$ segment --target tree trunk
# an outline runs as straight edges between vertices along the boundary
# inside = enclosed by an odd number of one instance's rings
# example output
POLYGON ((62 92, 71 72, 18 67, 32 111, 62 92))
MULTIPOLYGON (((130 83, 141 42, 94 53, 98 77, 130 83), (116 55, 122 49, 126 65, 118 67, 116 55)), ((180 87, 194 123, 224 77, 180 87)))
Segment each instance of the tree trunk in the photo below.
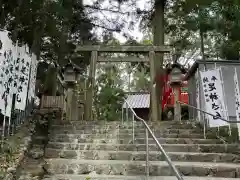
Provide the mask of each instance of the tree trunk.
MULTIPOLYGON (((164 45, 164 10, 166 2, 166 0, 155 0, 155 5, 154 3, 155 10, 153 22, 152 27, 153 25, 153 44, 156 45, 164 45)), ((162 110, 161 106, 162 102, 162 92, 163 82, 156 81, 156 95, 157 103, 156 108, 159 110, 157 116, 159 121, 160 120, 162 119, 162 110)), ((164 75, 163 66, 163 54, 157 53, 156 54, 154 62, 155 70, 156 77, 162 76, 164 75)))
POLYGON ((57 86, 57 68, 55 66, 51 65, 49 65, 48 69, 47 74, 44 85, 44 95, 51 96, 56 96, 57 86))
POLYGON ((204 34, 201 29, 200 27, 200 38, 201 48, 201 52, 202 60, 204 61, 204 65, 205 71, 207 69, 206 62, 205 54, 204 43, 204 34))

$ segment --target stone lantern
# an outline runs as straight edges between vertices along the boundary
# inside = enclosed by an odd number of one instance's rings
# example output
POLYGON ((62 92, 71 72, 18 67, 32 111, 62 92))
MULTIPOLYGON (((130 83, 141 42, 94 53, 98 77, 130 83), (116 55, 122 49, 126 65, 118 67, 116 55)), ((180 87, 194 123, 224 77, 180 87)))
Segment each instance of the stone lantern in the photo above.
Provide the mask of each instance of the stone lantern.
POLYGON ((69 60, 68 64, 65 65, 64 70, 64 80, 66 84, 74 84, 76 83, 78 74, 76 69, 70 61, 69 60))
POLYGON ((182 74, 181 70, 177 67, 174 67, 170 73, 170 84, 173 85, 181 85, 182 81, 182 74))
POLYGON ((181 121, 181 105, 178 101, 180 100, 180 91, 182 83, 182 78, 183 74, 181 69, 181 65, 180 65, 176 63, 174 65, 173 63, 171 70, 169 74, 169 82, 173 90, 174 98, 174 120, 177 121, 181 121))
POLYGON ((65 65, 64 70, 64 80, 67 91, 66 94, 66 119, 70 121, 73 120, 78 120, 78 108, 77 95, 75 91, 75 87, 77 83, 77 79, 79 74, 79 69, 77 68, 69 61, 68 64, 65 65))

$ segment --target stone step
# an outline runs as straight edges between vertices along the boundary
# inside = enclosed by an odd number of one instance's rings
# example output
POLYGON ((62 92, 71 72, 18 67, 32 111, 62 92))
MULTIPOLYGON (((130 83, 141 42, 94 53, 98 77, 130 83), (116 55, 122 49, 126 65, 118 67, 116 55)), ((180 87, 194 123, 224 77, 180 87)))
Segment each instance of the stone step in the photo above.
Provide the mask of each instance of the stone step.
POLYGON ((32 143, 35 144, 39 145, 44 144, 46 144, 48 142, 48 138, 44 136, 33 136, 32 143))
MULTIPOLYGON (((94 129, 114 129, 120 128, 121 129, 132 129, 132 126, 121 125, 117 124, 97 125, 93 125, 87 124, 89 125, 79 124, 73 124, 71 125, 52 125, 52 128, 57 129, 77 130, 94 129)), ((192 129, 193 127, 193 125, 191 124, 175 124, 169 125, 161 124, 159 125, 149 125, 150 128, 154 130, 155 129, 192 129)), ((133 127, 141 129, 145 129, 146 128, 142 125, 139 125, 137 124, 133 127)))
MULTIPOLYGON (((130 176, 112 175, 97 175, 93 173, 92 175, 71 175, 67 174, 55 175, 51 177, 46 177, 42 179, 45 180, 66 180, 64 179, 71 180, 176 180, 178 179, 174 176, 151 176, 147 178, 145 177, 147 176, 130 176)), ((186 180, 240 180, 240 178, 229 178, 211 177, 206 177, 188 176, 183 176, 183 179, 186 180)))
MULTIPOLYGON (((106 124, 109 125, 113 124, 128 125, 132 125, 132 120, 121 122, 123 121, 101 121, 103 120, 97 121, 62 121, 56 120, 56 121, 52 123, 55 125, 65 125, 63 124, 70 125, 74 125, 78 124, 87 125, 102 125, 106 124)), ((145 122, 149 125, 164 125, 181 124, 188 124, 193 122, 195 121, 187 121, 185 120, 181 122, 177 121, 165 121, 157 122, 147 121, 145 122)), ((135 125, 143 126, 142 125, 144 124, 141 121, 135 120, 135 125)))
MULTIPOLYGON (((194 123, 170 123, 172 124, 168 123, 158 123, 154 124, 148 124, 149 127, 154 129, 155 128, 166 128, 166 127, 170 129, 170 128, 179 129, 191 129, 194 125, 194 123)), ((125 125, 120 125, 120 128, 124 128, 122 129, 128 128, 132 128, 132 122, 131 124, 125 125)), ((142 123, 140 124, 135 123, 134 126, 134 127, 145 128, 145 127, 142 123)))
POLYGON ((43 171, 42 167, 44 164, 45 163, 43 159, 34 159, 27 156, 26 156, 21 163, 21 165, 18 169, 18 174, 19 172, 18 176, 21 177, 18 179, 26 179, 26 180, 29 178, 26 178, 28 174, 32 176, 43 176, 44 174, 44 169, 43 171))
MULTIPOLYGON (((59 135, 60 136, 55 136, 50 138, 50 141, 55 142, 60 142, 79 143, 104 143, 109 144, 113 143, 126 144, 132 144, 133 142, 132 137, 121 139, 120 140, 117 136, 112 138, 100 138, 96 137, 92 138, 83 138, 75 136, 71 137, 66 135, 61 136, 59 135)), ((158 138, 159 143, 162 144, 219 144, 223 143, 219 140, 217 139, 207 139, 179 138, 158 138)), ((135 137, 134 143, 137 144, 145 144, 146 142, 145 138, 137 138, 135 137)), ((148 142, 150 143, 148 144, 153 144, 156 142, 151 138, 149 138, 148 142)))
MULTIPOLYGON (((144 144, 106 144, 100 143, 96 144, 86 143, 78 143, 80 144, 69 143, 49 142, 47 146, 47 148, 57 149, 74 150, 92 150, 113 151, 145 151, 146 149, 146 145, 144 144)), ((190 152, 221 153, 227 153, 240 154, 240 148, 238 144, 162 144, 162 146, 166 152, 190 152)), ((152 151, 159 151, 158 147, 154 144, 149 144, 149 150, 152 151)))
MULTIPOLYGON (((109 160, 73 160, 69 161, 68 159, 46 159, 47 163, 45 169, 51 174, 83 174, 85 175, 94 172, 97 174, 108 175, 145 175, 145 161, 131 161, 109 160)), ((224 163, 197 162, 179 162, 173 161, 173 163, 177 168, 182 175, 189 176, 209 176, 213 177, 240 178, 240 164, 224 163)), ((149 161, 149 172, 151 176, 170 176, 174 175, 172 171, 168 165, 165 161, 149 161)))
MULTIPOLYGON (((188 138, 199 139, 204 138, 204 135, 202 134, 194 133, 190 134, 186 133, 172 133, 170 134, 166 133, 158 133, 154 132, 154 135, 158 138, 184 138, 188 138)), ((134 132, 134 136, 137 138, 145 138, 146 134, 144 133, 138 133, 134 132)), ((132 132, 131 134, 119 134, 119 138, 121 139, 122 138, 129 138, 127 137, 132 136, 132 132)), ((149 137, 150 139, 150 134, 149 137)))
MULTIPOLYGON (((125 139, 125 138, 129 139, 129 137, 132 137, 132 133, 121 133, 118 135, 116 131, 114 134, 109 133, 99 134, 95 133, 97 134, 55 134, 51 135, 51 137, 60 138, 58 137, 65 138, 65 136, 66 136, 70 138, 78 138, 76 139, 83 138, 91 138, 91 139, 96 137, 99 138, 108 138, 117 137, 121 139, 125 139)), ((154 133, 154 135, 158 138, 192 138, 199 139, 203 138, 203 134, 177 134, 159 133, 154 133)), ((146 134, 144 133, 140 133, 134 132, 134 137, 137 138, 145 138, 146 134)))
POLYGON ((76 125, 72 124, 74 125, 52 125, 52 128, 59 129, 67 129, 71 130, 72 128, 72 130, 76 129, 77 130, 92 129, 101 129, 99 128, 109 129, 113 128, 115 129, 119 127, 121 127, 117 124, 101 125, 88 125, 90 124, 86 125, 82 124, 76 125))
MULTIPOLYGON (((100 121, 92 120, 89 121, 77 120, 78 121, 74 120, 69 121, 67 120, 61 120, 63 121, 59 120, 56 120, 52 123, 55 125, 71 124, 105 124, 103 123, 110 124, 114 122, 111 122, 106 121, 98 120, 100 121)), ((121 122, 119 121, 114 121, 119 123, 121 122)))
POLYGON ((106 125, 117 124, 122 124, 122 121, 101 121, 103 120, 97 121, 77 121, 73 120, 69 121, 65 120, 61 121, 57 120, 53 122, 53 125, 77 125, 75 124, 80 125, 101 125, 108 124, 106 125))
MULTIPOLYGON (((78 159, 101 160, 117 160, 140 161, 145 161, 146 159, 146 151, 101 151, 95 150, 91 151, 87 150, 80 151, 78 150, 71 150, 51 149, 49 148, 45 150, 45 157, 48 158, 55 158, 78 159)), ((237 163, 240 162, 240 156, 232 154, 220 153, 204 153, 184 152, 167 152, 170 157, 172 161, 178 161, 201 162, 228 162, 233 163, 233 162, 237 163)), ((152 161, 164 161, 165 157, 158 151, 150 151, 149 154, 149 160, 152 161)))
MULTIPOLYGON (((53 129, 51 132, 51 134, 55 135, 56 134, 91 134, 93 133, 104 134, 108 133, 112 131, 111 129, 107 130, 103 129, 93 129, 77 130, 61 129, 53 129)), ((195 134, 193 133, 199 134, 203 134, 203 133, 202 129, 156 129, 152 131, 156 134, 158 133, 173 134, 195 134)), ((132 129, 119 129, 119 133, 125 134, 130 134, 132 133, 132 129)), ((145 129, 141 128, 142 129, 137 128, 139 129, 135 129, 135 134, 141 133, 139 134, 145 134, 145 129)))

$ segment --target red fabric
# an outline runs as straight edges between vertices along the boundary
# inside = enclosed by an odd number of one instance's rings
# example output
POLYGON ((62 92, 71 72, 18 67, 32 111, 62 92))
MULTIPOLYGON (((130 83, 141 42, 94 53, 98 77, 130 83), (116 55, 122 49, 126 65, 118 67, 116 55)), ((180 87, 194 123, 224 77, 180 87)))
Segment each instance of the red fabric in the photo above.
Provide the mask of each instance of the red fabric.
POLYGON ((166 105, 169 98, 172 92, 172 89, 168 83, 169 78, 168 75, 163 75, 165 76, 157 76, 156 79, 157 81, 163 83, 163 86, 162 97, 158 97, 161 98, 162 98, 162 110, 164 109, 165 105, 166 105))
MULTIPOLYGON (((167 76, 157 76, 156 80, 159 82, 163 83, 163 87, 162 98, 161 96, 162 100, 162 109, 163 111, 168 102, 168 100, 170 97, 172 93, 172 89, 168 83, 169 79, 169 75, 165 75, 167 76)), ((179 101, 182 101, 181 92, 181 88, 179 88, 179 101)), ((175 98, 173 97, 172 97, 173 99, 175 98)))
MULTIPOLYGON (((169 79, 169 75, 158 75, 155 80, 160 83, 162 84, 163 82, 163 86, 162 97, 158 97, 162 99, 162 109, 163 111, 165 107, 168 103, 168 101, 171 96, 170 102, 169 102, 172 106, 174 103, 174 96, 171 97, 172 92, 172 89, 168 83, 169 79)), ((184 101, 188 102, 188 94, 187 94, 183 96, 181 90, 181 88, 179 88, 179 101, 184 101)), ((183 85, 184 87, 187 86, 187 81, 183 82, 183 85)))
POLYGON ((168 91, 163 94, 162 105, 162 110, 164 110, 164 106, 165 107, 172 92, 172 88, 171 87, 168 91))

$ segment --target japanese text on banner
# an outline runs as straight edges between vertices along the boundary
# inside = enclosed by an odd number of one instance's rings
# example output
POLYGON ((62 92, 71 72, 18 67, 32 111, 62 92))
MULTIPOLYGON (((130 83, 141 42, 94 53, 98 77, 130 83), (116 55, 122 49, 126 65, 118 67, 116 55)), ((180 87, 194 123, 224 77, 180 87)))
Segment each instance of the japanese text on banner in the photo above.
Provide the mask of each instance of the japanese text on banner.
POLYGON ((0 38, 2 41, 2 48, 0 54, 0 62, 1 60, 0 66, 1 64, 0 71, 0 105, 1 113, 6 116, 10 117, 11 113, 12 105, 12 97, 14 86, 14 60, 17 56, 16 52, 16 48, 8 37, 8 32, 6 31, 0 31, 0 38))
POLYGON ((235 68, 234 77, 234 88, 235 92, 236 106, 235 105, 236 109, 236 117, 237 121, 240 121, 240 92, 239 87, 237 73, 235 68))
POLYGON ((215 70, 210 70, 202 72, 200 72, 201 78, 201 82, 204 96, 205 104, 205 110, 216 116, 209 116, 209 123, 210 127, 228 126, 228 123, 218 118, 222 118, 227 119, 227 114, 225 108, 225 104, 223 95, 223 91, 220 73, 220 69, 213 69, 215 70))
MULTIPOLYGON (((199 76, 198 71, 195 75, 196 85, 196 98, 197 108, 200 108, 200 95, 199 88, 200 84, 199 80, 199 76)), ((197 118, 196 116, 198 122, 199 120, 200 122, 201 115, 200 111, 197 111, 197 118)))
POLYGON ((21 53, 17 60, 16 65, 16 78, 18 81, 16 95, 15 109, 24 110, 25 110, 26 105, 26 101, 28 89, 29 76, 30 70, 31 59, 30 55, 26 52, 26 47, 24 46, 20 48, 21 53))

